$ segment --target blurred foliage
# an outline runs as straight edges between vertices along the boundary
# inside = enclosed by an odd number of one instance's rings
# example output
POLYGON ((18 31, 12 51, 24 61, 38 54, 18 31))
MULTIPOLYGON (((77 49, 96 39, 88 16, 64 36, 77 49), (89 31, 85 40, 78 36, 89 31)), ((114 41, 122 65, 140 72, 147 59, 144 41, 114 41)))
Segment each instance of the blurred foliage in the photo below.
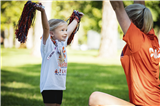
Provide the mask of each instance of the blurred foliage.
POLYGON ((66 20, 69 18, 73 11, 73 10, 77 10, 84 13, 85 14, 83 18, 82 17, 82 22, 84 26, 84 28, 86 31, 92 29, 100 32, 101 25, 102 11, 102 1, 53 1, 52 8, 53 12, 52 10, 52 18, 60 18, 66 20))
MULTIPOLYGON (((85 14, 81 21, 81 26, 83 26, 83 30, 84 32, 82 36, 81 35, 82 40, 81 43, 83 43, 83 39, 87 38, 87 31, 92 29, 100 33, 101 32, 102 22, 102 1, 87 1, 89 0, 83 1, 58 1, 54 0, 56 1, 52 1, 52 7, 51 18, 56 18, 66 20, 69 18, 73 11, 73 10, 77 10, 84 13, 85 14)), ((11 25, 15 26, 19 19, 23 9, 24 5, 27 2, 25 1, 1 1, 1 30, 11 25)), ((150 9, 153 16, 154 24, 154 28, 158 31, 160 27, 160 1, 146 1, 146 6, 150 9)), ((133 3, 133 1, 124 1, 124 7, 133 3)), ((121 29, 119 25, 118 29, 120 33, 120 35, 124 35, 123 34, 121 29)))
POLYGON ((72 14, 73 10, 77 10, 84 13, 84 15, 81 21, 80 26, 84 25, 83 26, 83 31, 84 31, 83 35, 79 36, 79 43, 81 44, 85 43, 85 42, 87 39, 87 32, 92 29, 93 30, 98 31, 96 32, 100 32, 101 31, 102 21, 102 1, 53 1, 52 6, 52 13, 51 18, 59 18, 65 20, 67 20, 70 16, 72 14))
POLYGON ((22 12, 22 11, 25 1, 1 1, 1 30, 2 30, 9 27, 10 25, 15 26, 17 23, 19 19, 22 12))
MULTIPOLYGON (((66 20, 69 18, 73 11, 73 10, 77 10, 84 13, 85 14, 81 21, 82 24, 80 25, 83 25, 83 29, 84 33, 83 34, 81 43, 83 43, 83 39, 87 38, 87 31, 91 29, 96 31, 99 32, 101 31, 102 21, 102 1, 53 1, 52 3, 52 7, 51 18, 56 18, 66 20), (85 34, 85 38, 84 36, 85 34)), ((3 30, 7 27, 12 24, 15 27, 19 19, 23 9, 24 5, 27 2, 25 1, 2 1, 1 4, 1 29, 3 30)), ((34 0, 33 2, 35 2, 34 0)))

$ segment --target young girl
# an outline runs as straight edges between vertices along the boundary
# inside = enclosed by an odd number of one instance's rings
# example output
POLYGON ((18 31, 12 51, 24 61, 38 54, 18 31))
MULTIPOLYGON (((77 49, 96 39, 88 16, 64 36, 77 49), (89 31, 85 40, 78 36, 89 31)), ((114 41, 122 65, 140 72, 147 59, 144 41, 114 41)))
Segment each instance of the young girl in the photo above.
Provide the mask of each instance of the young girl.
POLYGON ((143 1, 137 1, 132 5, 127 6, 124 10, 123 2, 121 1, 111 1, 111 4, 116 14, 119 23, 121 27, 124 34, 123 39, 126 43, 125 47, 123 49, 121 56, 121 60, 122 66, 125 72, 126 77, 129 91, 129 96, 130 102, 125 101, 116 97, 100 92, 95 92, 91 94, 89 101, 89 105, 93 106, 94 105, 111 105, 132 106, 136 105, 141 106, 160 106, 160 94, 159 67, 159 63, 160 53, 158 40, 156 36, 152 27, 153 27, 153 21, 152 16, 150 10, 146 7, 145 6, 145 2, 143 1))
POLYGON ((43 33, 41 45, 41 49, 42 63, 41 67, 40 86, 41 94, 42 94, 45 105, 56 106, 60 106, 62 102, 63 90, 67 89, 66 88, 66 84, 67 64, 67 55, 66 51, 67 41, 70 36, 76 27, 80 20, 80 19, 83 15, 84 14, 77 11, 74 11, 72 15, 72 19, 73 17, 74 19, 68 26, 66 22, 60 19, 52 19, 48 21, 47 18, 45 10, 41 5, 36 5, 36 9, 40 11, 42 20, 43 33))

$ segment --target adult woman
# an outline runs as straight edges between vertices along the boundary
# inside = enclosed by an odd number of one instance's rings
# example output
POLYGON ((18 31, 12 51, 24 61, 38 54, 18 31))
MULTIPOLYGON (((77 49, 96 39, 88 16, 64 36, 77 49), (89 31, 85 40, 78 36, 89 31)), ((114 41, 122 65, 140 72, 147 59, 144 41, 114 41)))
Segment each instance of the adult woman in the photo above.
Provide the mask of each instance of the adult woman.
POLYGON ((123 39, 126 43, 125 47, 123 49, 121 56, 121 60, 122 66, 125 72, 126 77, 129 91, 129 96, 130 102, 128 102, 110 95, 103 93, 99 92, 95 92, 91 94, 89 101, 89 105, 123 105, 132 106, 136 105, 147 106, 160 106, 160 89, 159 84, 160 86, 159 75, 159 59, 160 57, 158 40, 154 33, 153 26, 153 21, 152 16, 150 10, 146 7, 145 6, 145 2, 143 1, 135 1, 134 4, 130 5, 125 8, 124 9, 123 2, 121 1, 110 1, 111 4, 116 14, 117 18, 118 21, 124 34, 123 39))

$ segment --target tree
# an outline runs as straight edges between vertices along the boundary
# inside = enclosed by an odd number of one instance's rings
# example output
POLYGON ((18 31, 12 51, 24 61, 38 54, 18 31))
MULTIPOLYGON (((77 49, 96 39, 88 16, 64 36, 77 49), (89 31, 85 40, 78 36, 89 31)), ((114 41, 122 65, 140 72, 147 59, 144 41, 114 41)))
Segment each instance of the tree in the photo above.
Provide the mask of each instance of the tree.
POLYGON ((154 24, 153 28, 154 27, 156 35, 157 35, 160 40, 160 11, 157 10, 160 10, 160 1, 146 1, 145 3, 148 8, 149 6, 149 8, 151 11, 153 18, 154 24))
POLYGON ((117 22, 115 13, 111 6, 110 2, 105 0, 103 2, 103 6, 102 21, 101 37, 101 42, 99 51, 99 55, 100 57, 104 57, 108 58, 115 57, 117 53, 117 45, 118 29, 118 24, 117 22))
POLYGON ((7 47, 12 48, 14 43, 13 42, 15 38, 14 29, 19 19, 21 12, 21 11, 23 8, 24 1, 1 1, 1 30, 5 32, 4 35, 5 39, 4 37, 4 43, 5 41, 4 46, 7 47))

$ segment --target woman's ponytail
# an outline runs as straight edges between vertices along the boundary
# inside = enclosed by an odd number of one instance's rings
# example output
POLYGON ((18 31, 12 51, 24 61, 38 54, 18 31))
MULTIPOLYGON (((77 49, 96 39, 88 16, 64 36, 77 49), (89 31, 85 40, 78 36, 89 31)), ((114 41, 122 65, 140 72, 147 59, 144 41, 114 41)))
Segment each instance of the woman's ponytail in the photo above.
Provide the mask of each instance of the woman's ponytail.
POLYGON ((129 17, 136 26, 142 31, 146 34, 153 28, 153 22, 152 15, 149 9, 143 5, 141 4, 133 4, 128 6, 125 8, 125 9, 129 17))
POLYGON ((144 14, 143 18, 144 16, 143 27, 143 32, 147 34, 153 27, 153 20, 152 15, 149 9, 148 8, 144 8, 144 14))

